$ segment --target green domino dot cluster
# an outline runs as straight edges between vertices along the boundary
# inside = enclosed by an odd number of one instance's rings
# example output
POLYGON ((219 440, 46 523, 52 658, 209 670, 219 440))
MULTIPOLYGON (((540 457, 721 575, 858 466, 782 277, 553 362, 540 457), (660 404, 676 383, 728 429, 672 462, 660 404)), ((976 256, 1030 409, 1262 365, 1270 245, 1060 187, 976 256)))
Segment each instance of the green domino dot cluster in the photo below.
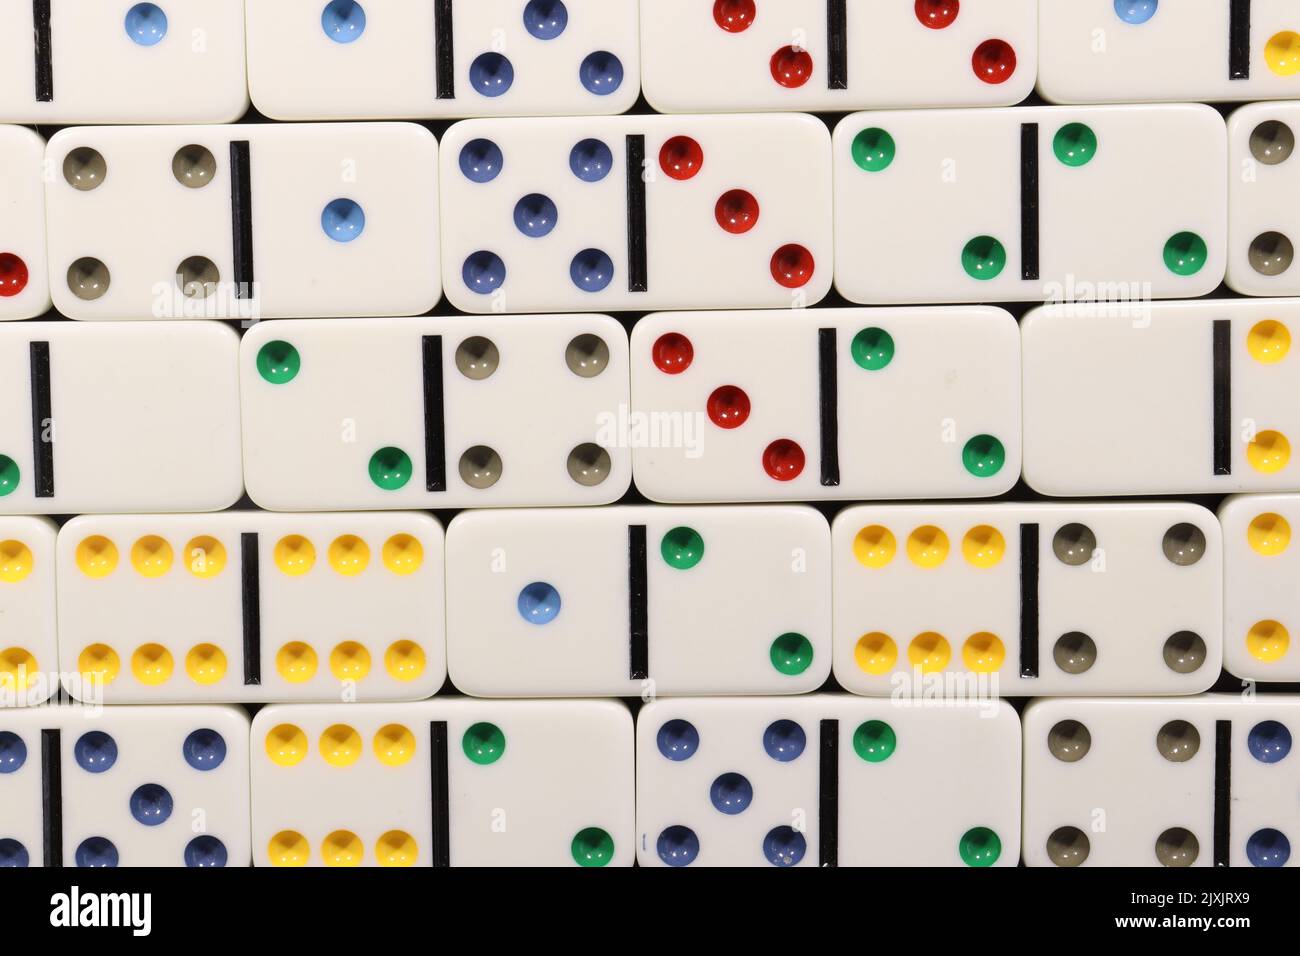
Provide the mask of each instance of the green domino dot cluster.
POLYGON ((878 720, 870 720, 858 726, 853 735, 852 741, 854 750, 861 759, 869 763, 880 763, 890 758, 897 749, 897 735, 888 723, 878 720))
POLYGON ((273 385, 282 385, 291 382, 298 374, 301 368, 301 358, 299 352, 291 343, 281 340, 276 340, 264 344, 258 352, 256 359, 256 366, 259 373, 264 380, 273 385))
POLYGON ((995 278, 1004 270, 1007 260, 1006 249, 1000 241, 992 236, 982 235, 974 238, 967 242, 962 251, 961 260, 963 269, 971 278, 981 281, 987 281, 995 278))
POLYGON ((854 161, 862 170, 873 173, 882 171, 890 166, 896 156, 896 147, 895 142, 888 132, 880 128, 870 128, 860 131, 851 143, 851 154, 854 161))
POLYGON ((594 868, 603 867, 609 864, 613 858, 615 845, 612 836, 600 827, 588 827, 576 834, 571 843, 571 854, 575 862, 581 867, 594 868))
POLYGON ((891 363, 895 354, 895 344, 891 335, 883 329, 874 327, 860 330, 851 341, 850 354, 857 365, 867 371, 880 371, 891 363))
POLYGON ((465 733, 462 740, 463 751, 469 760, 476 764, 485 766, 494 763, 503 756, 506 745, 505 736, 498 726, 488 722, 480 722, 471 726, 465 733))
POLYGON ((408 483, 413 473, 412 459, 400 448, 390 446, 378 450, 371 457, 369 464, 369 475, 374 484, 384 490, 398 490, 408 483))
POLYGON ((1098 141, 1093 129, 1082 123, 1069 123, 1059 129, 1053 140, 1053 150, 1056 157, 1063 164, 1070 167, 1081 167, 1086 165, 1096 156, 1098 141))
POLYGON ((787 632, 777 637, 772 643, 770 649, 770 659, 773 666, 779 673, 788 676, 796 676, 806 671, 811 665, 813 657, 813 648, 811 642, 804 636, 795 632, 787 632))
POLYGON ((986 827, 977 827, 966 831, 959 842, 958 849, 961 859, 967 866, 979 868, 992 866, 1000 858, 1002 847, 1001 840, 994 831, 986 827))
POLYGON ((0 498, 9 495, 17 488, 20 480, 20 471, 16 462, 7 455, 0 454, 0 498))
POLYGON ((968 473, 979 478, 991 477, 1000 472, 1006 462, 1006 451, 1002 442, 993 435, 981 434, 973 437, 965 443, 962 453, 962 463, 968 473))
POLYGON ((1173 235, 1165 244, 1163 256, 1166 267, 1176 275, 1184 277, 1195 275, 1205 266, 1208 256, 1208 248, 1205 240, 1194 232, 1184 231, 1173 235))
POLYGON ((678 570, 689 570, 699 564, 704 555, 704 543, 701 535, 691 527, 679 526, 669 531, 663 536, 660 549, 663 560, 671 567, 678 570))

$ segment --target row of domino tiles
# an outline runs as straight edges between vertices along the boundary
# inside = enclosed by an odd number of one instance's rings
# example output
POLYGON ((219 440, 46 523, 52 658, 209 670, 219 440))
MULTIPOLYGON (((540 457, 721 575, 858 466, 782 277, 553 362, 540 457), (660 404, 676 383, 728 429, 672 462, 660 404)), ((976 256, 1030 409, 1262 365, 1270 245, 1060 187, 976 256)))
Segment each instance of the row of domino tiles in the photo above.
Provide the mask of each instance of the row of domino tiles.
POLYGON ((406 704, 271 705, 249 720, 244 710, 219 706, 86 708, 67 706, 0 713, 0 866, 450 866, 518 865, 781 866, 1014 866, 1022 858, 1030 866, 1295 866, 1291 841, 1300 840, 1300 754, 1291 752, 1300 724, 1300 697, 1209 695, 1178 699, 1063 699, 1030 701, 1023 715, 996 699, 941 706, 820 694, 795 698, 685 698, 647 702, 635 718, 620 701, 480 701, 451 697, 406 704))
POLYGON ((1223 283, 1246 295, 1300 295, 1300 268, 1294 264, 1300 217, 1290 199, 1300 188, 1300 157, 1294 156, 1300 101, 1243 106, 1227 120, 1209 106, 1189 104, 860 112, 840 118, 831 134, 822 120, 806 114, 654 115, 466 120, 448 127, 438 142, 428 128, 410 123, 282 124, 164 127, 72 127, 44 142, 31 130, 0 126, 0 197, 8 213, 0 233, 0 319, 31 318, 53 306, 73 320, 256 319, 422 314, 446 300, 470 314, 802 307, 820 302, 832 290, 859 304, 1146 301, 1207 296, 1223 283), (1178 155, 1175 167, 1150 162, 1151 155, 1178 155))
POLYGON ((1300 20, 1287 0, 1182 3, 1154 0, 906 0, 868 7, 844 0, 453 0, 414 4, 399 0, 36 0, 17 5, 8 38, 0 43, 0 116, 11 122, 230 122, 252 103, 264 114, 280 120, 603 114, 625 112, 642 92, 659 112, 785 110, 1015 105, 1037 88, 1049 100, 1066 103, 1195 99, 1214 101, 1295 97, 1300 85, 1300 20))
POLYGON ((1209 299, 1082 315, 1060 306, 1034 310, 1019 324, 1000 307, 956 307, 655 313, 626 328, 609 316, 581 314, 271 321, 258 323, 242 336, 218 322, 124 323, 31 322, 0 324, 0 514, 60 514, 220 511, 246 491, 256 506, 274 511, 355 511, 600 505, 618 501, 632 486, 659 503, 787 502, 990 497, 1010 492, 1022 474, 1034 491, 1059 497, 1300 492, 1290 445, 1300 433, 1300 383, 1290 339, 1300 324, 1300 299, 1209 299))
POLYGON ((866 696, 891 697, 910 687, 917 695, 998 697, 1196 694, 1214 685, 1222 665, 1239 678, 1268 682, 1300 680, 1300 657, 1289 644, 1300 623, 1300 600, 1286 583, 1297 574, 1300 494, 1229 497, 1218 514, 1184 503, 861 505, 842 510, 831 523, 809 506, 654 507, 464 511, 444 529, 431 515, 412 512, 294 515, 255 513, 75 517, 58 531, 44 518, 0 518, 0 612, 6 622, 0 669, 6 704, 40 704, 60 686, 82 701, 122 703, 416 700, 432 696, 449 677, 458 691, 480 697, 798 694, 817 690, 833 672, 841 688, 866 696))

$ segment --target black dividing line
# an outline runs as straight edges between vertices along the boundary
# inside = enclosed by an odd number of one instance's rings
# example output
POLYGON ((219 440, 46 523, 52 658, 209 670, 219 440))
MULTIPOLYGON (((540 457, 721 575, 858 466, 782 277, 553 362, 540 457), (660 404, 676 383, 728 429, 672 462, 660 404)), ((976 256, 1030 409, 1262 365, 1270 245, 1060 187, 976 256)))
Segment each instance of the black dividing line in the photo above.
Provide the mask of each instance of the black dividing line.
POLYGON ((1229 80, 1246 80, 1250 78, 1251 0, 1230 0, 1229 43, 1229 80))
POLYGON ((629 539, 628 556, 630 665, 629 676, 633 680, 648 680, 648 582, 646 525, 630 525, 628 531, 629 539))
POLYGON ((1231 787, 1231 720, 1217 720, 1215 730, 1214 814, 1213 847, 1213 866, 1218 867, 1229 867, 1230 841, 1231 787))
POLYGON ((431 756, 430 760, 432 841, 431 854, 432 866, 436 868, 446 868, 450 866, 450 846, 448 736, 448 726, 446 721, 431 721, 430 726, 431 756))
POLYGON ((1036 678, 1039 674, 1039 526, 1035 523, 1020 524, 1020 677, 1025 678, 1036 678))
POLYGON ((232 227, 233 258, 235 273, 235 297, 239 299, 253 298, 254 265, 252 228, 251 173, 250 143, 246 140, 237 140, 230 143, 232 227))
POLYGON ((43 824, 43 846, 44 866, 48 868, 61 868, 63 864, 63 820, 61 766, 61 732, 57 729, 42 729, 41 734, 41 757, 43 824))
POLYGON ((821 460, 821 485, 834 488, 840 484, 840 465, 838 451, 838 398, 837 375, 837 334, 834 328, 819 329, 818 353, 821 460))
POLYGON ((445 492, 447 487, 445 441, 445 421, 442 336, 438 335, 424 335, 422 341, 426 489, 430 492, 445 492))
POLYGON ((244 685, 249 686, 261 685, 261 637, 260 604, 259 538, 257 532, 245 532, 241 534, 242 613, 244 669, 244 685))
POLYGON ((438 100, 455 99, 455 74, 452 0, 435 0, 435 95, 438 100))
POLYGON ((1218 475, 1228 475, 1232 474, 1231 453, 1232 406, 1231 401, 1231 320, 1214 320, 1212 337, 1213 369, 1213 435, 1212 439, 1213 457, 1213 474, 1218 475))
POLYGON ((839 816, 838 765, 839 725, 836 719, 821 719, 820 724, 819 755, 819 805, 818 809, 819 853, 818 862, 820 867, 838 867, 838 828, 839 816))
POLYGON ((53 82, 51 18, 50 0, 33 0, 35 98, 37 102, 52 102, 54 97, 53 82))
POLYGON ((1020 169, 1021 191, 1021 262, 1022 280, 1038 280, 1040 276, 1040 235, 1039 136, 1039 127, 1037 123, 1023 123, 1021 127, 1021 148, 1020 169))
POLYGON ((848 87, 847 27, 846 0, 827 0, 828 68, 828 89, 845 91, 848 87))
POLYGON ((627 135, 626 140, 626 151, 628 259, 629 266, 628 289, 632 293, 648 291, 646 187, 644 177, 645 151, 645 135, 627 135))
POLYGON ((32 341, 29 345, 33 452, 34 492, 36 498, 53 498, 55 493, 54 444, 55 432, 53 426, 51 396, 50 352, 49 341, 32 341))

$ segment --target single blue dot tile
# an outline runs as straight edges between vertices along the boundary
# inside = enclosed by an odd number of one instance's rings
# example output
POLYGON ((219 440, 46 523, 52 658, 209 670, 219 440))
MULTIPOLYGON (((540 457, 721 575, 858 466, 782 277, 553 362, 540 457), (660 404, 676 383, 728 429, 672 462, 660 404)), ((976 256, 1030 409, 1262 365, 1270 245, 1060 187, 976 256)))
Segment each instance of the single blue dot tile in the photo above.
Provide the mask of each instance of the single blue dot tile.
POLYGON ((790 762, 798 758, 806 749, 806 733, 800 725, 793 720, 783 719, 771 723, 764 732, 763 741, 764 750, 771 758, 780 762, 790 762))
POLYGON ((221 840, 209 835, 202 835, 191 840, 184 850, 184 859, 186 867, 195 868, 220 868, 226 866, 228 859, 228 852, 221 840))
POLYGON ((667 827, 659 836, 656 845, 657 854, 663 862, 670 866, 681 867, 691 864, 698 856, 700 846, 698 837, 690 828, 678 825, 667 827))
POLYGON ((321 25, 326 36, 335 43, 345 44, 353 42, 362 35, 366 27, 367 18, 363 6, 356 0, 332 0, 324 8, 321 17, 321 25))
POLYGON ((1288 729, 1280 722, 1269 720, 1255 725, 1248 734, 1248 748, 1255 759, 1268 764, 1279 762, 1289 754, 1292 746, 1292 736, 1288 729))
POLYGON ((492 98, 500 96, 507 92, 513 83, 514 75, 513 66, 505 56, 496 52, 488 52, 478 55, 471 63, 469 69, 469 77, 471 85, 479 94, 492 98))
POLYGON ((559 592, 550 584, 543 582, 534 582, 522 589, 517 600, 517 607, 521 616, 530 623, 542 625, 552 622, 560 612, 561 602, 559 592))
POLYGON ((365 216, 363 208, 353 200, 345 198, 337 198, 327 204, 321 215, 321 226, 327 237, 341 243, 351 242, 361 235, 365 227, 365 216))
POLYGON ((137 788, 132 794, 129 800, 130 812, 137 821, 146 826, 158 826, 167 821, 173 810, 173 800, 168 791, 158 784, 146 784, 137 788))
POLYGON ((210 771, 220 766, 226 758, 228 746, 219 732, 206 728, 196 730, 188 735, 182 746, 183 756, 188 765, 199 771, 210 771))
POLYGON ((119 855, 117 849, 112 842, 102 837, 92 837, 83 841, 75 851, 74 858, 77 866, 84 868, 108 868, 117 867, 119 862, 119 855))
POLYGON ((0 774, 6 774, 15 772, 23 766, 27 757, 27 747, 23 740, 17 735, 8 731, 2 731, 0 735, 0 774))
POLYGON ((718 811, 728 815, 736 815, 747 809, 753 801, 753 787, 743 775, 733 772, 721 774, 714 780, 709 791, 710 801, 718 811))
POLYGON ((604 290, 612 282, 614 266, 609 256, 599 249, 586 249, 576 255, 571 262, 570 275, 574 285, 584 292, 594 293, 604 290))
POLYGON ((118 748, 114 739, 106 733, 99 731, 92 731, 84 734, 78 739, 73 748, 74 759, 81 768, 91 773, 102 773, 110 769, 115 763, 118 757, 118 748))
POLYGON ((514 221, 517 227, 524 235, 534 238, 544 237, 555 228, 558 212, 555 203, 545 195, 534 193, 525 196, 517 202, 514 212, 514 221))
POLYGON ((540 40, 551 40, 561 35, 568 24, 568 12, 563 0, 529 0, 524 9, 523 16, 524 25, 529 34, 540 40))
POLYGON ((463 175, 470 180, 477 183, 487 183, 496 178, 502 170, 503 156, 501 149, 493 141, 482 138, 475 138, 462 147, 459 157, 459 165, 463 175))
POLYGON ((1138 25, 1146 23, 1154 16, 1158 8, 1158 0, 1115 0, 1114 7, 1117 16, 1126 23, 1138 25))
POLYGON ((808 845, 803 834, 788 826, 779 826, 768 832, 763 841, 762 847, 765 858, 774 866, 783 867, 795 866, 803 859, 808 845))
POLYGON ((661 754, 667 759, 680 762, 688 759, 694 755, 698 749, 700 740, 698 731, 691 723, 683 719, 673 719, 663 723, 656 736, 656 744, 661 754))
POLYGON ((575 176, 584 182, 593 183, 603 180, 611 170, 613 162, 613 154, 609 147, 599 139, 589 138, 581 141, 572 148, 570 155, 570 167, 575 176))
POLYGON ((624 69, 619 57, 607 51, 596 51, 584 58, 579 68, 579 79, 585 89, 594 95, 603 96, 611 94, 621 87, 624 77, 624 69))
POLYGON ((29 853, 21 843, 13 839, 0 839, 0 868, 27 868, 30 863, 29 853))
POLYGON ((1249 862, 1256 867, 1282 867, 1288 862, 1291 850, 1288 838, 1278 830, 1266 827, 1253 833, 1248 840, 1246 849, 1249 862))
POLYGON ((131 41, 141 46, 153 46, 161 42, 167 33, 168 21, 165 12, 156 4, 147 2, 136 4, 129 9, 125 18, 125 30, 131 41))
POLYGON ((467 257, 462 269, 462 279, 467 288, 474 293, 486 295, 494 291, 502 285, 506 276, 506 268, 504 262, 496 254, 486 251, 478 251, 467 257))

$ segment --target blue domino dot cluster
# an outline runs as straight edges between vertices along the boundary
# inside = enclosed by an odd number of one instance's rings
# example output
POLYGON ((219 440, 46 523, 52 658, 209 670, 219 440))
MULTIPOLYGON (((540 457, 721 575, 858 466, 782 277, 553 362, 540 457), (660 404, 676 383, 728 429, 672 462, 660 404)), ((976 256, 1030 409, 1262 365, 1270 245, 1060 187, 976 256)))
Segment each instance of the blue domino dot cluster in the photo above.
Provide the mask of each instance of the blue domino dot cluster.
MULTIPOLYGON (((108 774, 119 763, 120 752, 117 740, 106 731, 92 730, 81 734, 72 745, 73 761, 82 771, 94 775, 108 774)), ((157 783, 145 783, 135 788, 129 796, 126 809, 137 823, 150 828, 164 825, 172 818, 175 807, 174 799, 167 788, 157 783)), ((181 745, 181 757, 194 771, 209 772, 224 764, 228 750, 225 739, 216 730, 201 728, 190 733, 181 745)), ((111 868, 119 865, 120 855, 117 846, 107 837, 97 835, 82 839, 73 853, 77 867, 111 868)), ((223 867, 228 862, 228 850, 219 838, 205 834, 193 838, 185 846, 182 856, 187 867, 223 867)), ((0 731, 0 774, 15 774, 28 762, 29 750, 23 739, 13 732, 0 731)), ((3 836, 0 840, 0 867, 28 867, 32 854, 17 840, 3 836)))
MULTIPOLYGON (((708 800, 716 811, 728 816, 739 816, 751 807, 755 794, 753 784, 744 774, 730 770, 715 777, 708 787, 708 800)), ((762 745, 765 753, 774 760, 785 764, 798 759, 807 749, 807 734, 794 720, 782 719, 770 723, 762 733, 762 745)), ((701 740, 698 729, 688 721, 678 718, 662 723, 656 735, 656 748, 665 759, 677 763, 689 760, 698 752, 701 740)), ((804 834, 787 825, 779 825, 767 830, 761 842, 761 853, 770 864, 781 867, 794 866, 801 862, 807 852, 807 841, 804 834)), ((691 865, 700 853, 700 841, 696 832, 688 826, 678 824, 666 827, 656 839, 656 851, 663 863, 677 867, 691 865)))
POLYGON ((130 7, 125 17, 124 28, 130 40, 140 46, 149 47, 157 45, 165 38, 168 27, 168 19, 163 9, 156 4, 148 2, 141 2, 130 7))
MULTIPOLYGON (((1265 764, 1276 764, 1290 755, 1293 741, 1291 733, 1286 726, 1277 721, 1270 720, 1261 722, 1252 727, 1247 736, 1247 746, 1252 757, 1265 764)), ((1256 867, 1284 867, 1292 854, 1288 836, 1273 827, 1256 830, 1247 840, 1246 853, 1249 863, 1256 867)))
MULTIPOLYGON (((550 197, 541 193, 530 193, 518 198, 513 208, 513 227, 530 239, 542 239, 554 232, 559 220, 559 209, 550 197)), ((596 294, 608 287, 614 278, 614 262, 606 252, 598 248, 585 248, 570 258, 569 279, 577 289, 596 294)), ((469 141, 461 150, 458 160, 460 171, 469 181, 482 185, 490 183, 499 176, 504 164, 503 154, 497 143, 480 138, 469 141)), ((569 152, 569 169, 581 183, 598 184, 610 174, 614 161, 613 151, 602 140, 587 138, 575 144, 569 152)), ((462 267, 462 281, 470 291, 483 295, 492 294, 505 283, 507 268, 501 256, 490 250, 479 250, 469 254, 462 267)))
MULTIPOLYGON (((469 85, 477 94, 489 98, 500 97, 510 90, 515 80, 515 67, 505 53, 493 50, 475 55, 468 66, 469 85)), ((611 52, 599 50, 586 54, 579 66, 576 79, 593 96, 607 96, 619 89, 624 81, 625 72, 621 60, 611 52)), ((357 0, 332 0, 324 7, 321 17, 321 28, 329 39, 340 44, 350 44, 361 38, 367 28, 367 16, 363 5, 357 0)), ((530 0, 524 8, 522 19, 527 34, 536 40, 544 42, 555 40, 564 34, 569 22, 569 12, 563 0, 530 0)), ((163 16, 162 28, 165 33, 166 22, 163 16)), ((131 22, 128 16, 128 32, 131 32, 131 22)), ((154 7, 151 3, 138 7, 154 7)))

